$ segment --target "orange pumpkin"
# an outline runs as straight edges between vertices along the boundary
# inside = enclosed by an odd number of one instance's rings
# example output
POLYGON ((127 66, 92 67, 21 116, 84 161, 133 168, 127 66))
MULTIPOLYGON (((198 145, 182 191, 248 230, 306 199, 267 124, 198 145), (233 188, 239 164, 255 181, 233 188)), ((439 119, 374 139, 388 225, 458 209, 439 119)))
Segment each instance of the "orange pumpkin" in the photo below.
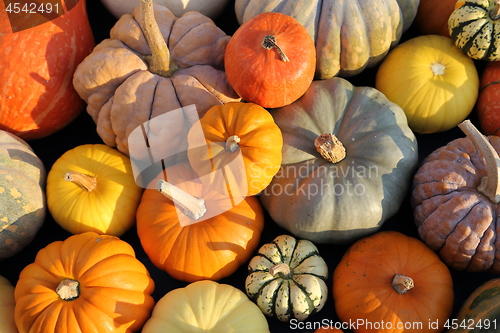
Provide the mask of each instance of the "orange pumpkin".
POLYGON ((318 328, 314 333, 343 333, 343 331, 341 329, 332 327, 320 327, 322 328, 318 328))
POLYGON ((92 232, 88 232, 72 236, 63 241, 55 241, 39 251, 34 261, 22 270, 15 288, 15 321, 20 332, 57 333, 105 332, 128 333, 136 331, 142 327, 151 314, 155 302, 151 296, 154 288, 154 283, 145 267, 135 256, 133 248, 127 243, 114 236, 102 235, 92 232))
POLYGON ((414 20, 414 24, 418 31, 423 35, 438 34, 446 37, 450 37, 448 26, 448 20, 455 7, 457 0, 442 0, 438 1, 430 0, 420 0, 418 7, 416 16, 414 20))
POLYGON ((481 75, 480 82, 480 87, 479 94, 476 105, 476 109, 481 128, 485 135, 495 135, 499 136, 500 132, 500 97, 499 99, 500 91, 500 61, 496 61, 492 62, 488 62, 485 67, 481 75))
POLYGON ((258 245, 264 224, 263 210, 257 197, 234 198, 203 185, 198 176, 187 164, 177 164, 168 168, 152 181, 143 194, 136 216, 138 236, 145 252, 154 265, 163 270, 176 279, 189 282, 207 279, 218 280, 235 272, 243 263, 247 262, 258 245))
POLYGON ((316 62, 316 54, 314 42, 303 25, 291 16, 275 12, 266 12, 258 15, 241 25, 236 31, 228 43, 225 54, 224 64, 228 82, 239 95, 246 101, 255 103, 267 108, 281 107, 292 103, 305 93, 314 78, 316 62))
POLYGON ((386 231, 377 233, 359 240, 349 248, 334 271, 333 280, 333 294, 336 313, 342 322, 357 322, 356 333, 371 332, 383 333, 388 332, 441 332, 444 324, 451 314, 454 300, 453 285, 451 275, 447 267, 432 250, 419 240, 395 231, 386 231), (429 323, 438 321, 439 327, 429 327, 429 323))
POLYGON ((256 195, 267 187, 281 167, 283 139, 281 131, 271 115, 265 108, 253 103, 231 102, 224 105, 212 107, 199 121, 192 126, 188 134, 188 157, 191 165, 198 175, 209 175, 201 178, 205 185, 213 187, 214 183, 226 183, 233 191, 233 195, 237 195, 236 188, 241 196, 247 196, 256 195))
POLYGON ((92 50, 95 44, 93 35, 87 16, 85 0, 70 1, 26 1, 18 3, 11 1, 0 2, 0 56, 2 63, 0 73, 0 129, 13 133, 25 140, 39 139, 58 131, 71 122, 84 110, 85 104, 74 88, 72 82, 73 74, 77 66, 92 50), (26 9, 31 10, 31 14, 26 14, 26 9), (38 7, 32 10, 35 3, 38 7), (20 5, 16 10, 15 5, 20 5))

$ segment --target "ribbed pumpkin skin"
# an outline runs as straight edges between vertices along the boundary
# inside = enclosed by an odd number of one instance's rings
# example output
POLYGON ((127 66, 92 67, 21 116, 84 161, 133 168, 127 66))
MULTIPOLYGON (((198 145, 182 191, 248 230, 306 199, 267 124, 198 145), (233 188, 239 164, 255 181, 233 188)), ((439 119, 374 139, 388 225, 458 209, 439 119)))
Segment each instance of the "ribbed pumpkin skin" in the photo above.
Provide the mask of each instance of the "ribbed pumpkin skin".
POLYGON ((453 307, 454 295, 452 278, 448 268, 431 249, 418 239, 393 231, 383 231, 359 240, 348 249, 335 269, 333 276, 332 289, 336 313, 342 322, 349 322, 361 319, 373 323, 385 323, 384 328, 377 329, 376 325, 358 325, 356 333, 401 333, 442 332, 445 321, 449 318, 453 307), (400 274, 413 279, 414 287, 401 295, 391 285, 395 274, 400 274), (438 321, 439 328, 428 327, 428 323, 438 321), (398 327, 399 323, 410 324, 410 327, 398 327), (420 322, 421 326, 413 325, 420 322))
POLYGON ((238 21, 241 24, 261 13, 270 11, 283 13, 291 16, 305 26, 316 45, 316 79, 327 79, 337 75, 345 77, 355 75, 361 72, 366 68, 374 66, 379 63, 390 49, 398 43, 404 30, 410 26, 416 14, 419 0, 394 0, 384 1, 362 0, 291 1, 283 0, 271 1, 249 0, 235 0, 235 10, 238 21))
POLYGON ((456 8, 451 14, 448 21, 449 33, 456 46, 471 58, 478 60, 493 61, 500 60, 500 40, 497 39, 500 29, 500 19, 491 17, 490 13, 495 7, 495 0, 468 0, 466 1, 457 1, 456 8))
POLYGON ((309 316, 321 310, 326 302, 328 295, 328 289, 326 282, 328 275, 328 267, 313 243, 307 240, 299 240, 287 235, 280 235, 271 242, 262 246, 255 257, 250 262, 248 268, 249 272, 245 284, 246 293, 260 308, 265 315, 275 317, 281 321, 286 322, 293 318, 300 321, 304 320, 309 316), (286 264, 290 269, 289 276, 278 273, 272 274, 272 266, 286 264))
POLYGON ((249 260, 253 252, 257 248, 264 225, 264 215, 261 205, 256 197, 248 197, 223 212, 219 211, 222 205, 226 205, 227 197, 201 184, 196 173, 186 168, 180 163, 166 169, 165 175, 176 173, 183 182, 174 185, 191 195, 204 200, 207 208, 207 218, 201 221, 193 220, 176 208, 175 204, 155 189, 157 179, 164 179, 163 173, 159 175, 144 192, 137 213, 137 231, 142 246, 152 262, 157 267, 165 271, 174 278, 182 281, 191 282, 207 279, 212 280, 218 280, 235 272, 241 265, 249 260), (214 216, 210 214, 215 211, 219 214, 214 216), (180 224, 182 220, 184 227, 180 224))
POLYGON ((208 280, 202 280, 190 284, 183 288, 174 289, 161 298, 155 306, 151 317, 144 326, 142 333, 206 333, 210 332, 219 333, 269 333, 269 327, 266 319, 257 306, 249 300, 243 292, 233 286, 208 280))
POLYGON ((400 44, 390 52, 381 64, 377 72, 375 87, 379 90, 392 102, 400 106, 405 112, 410 128, 416 133, 433 133, 445 131, 454 127, 468 116, 473 109, 478 96, 479 86, 479 76, 474 62, 468 57, 457 49, 450 38, 438 35, 423 35, 415 37, 400 44))
POLYGON ((11 133, 0 130, 0 256, 0 260, 14 255, 28 244, 34 238, 44 221, 46 213, 45 189, 46 171, 42 161, 37 157, 28 144, 11 133))
MULTIPOLYGON (((451 327, 446 333, 456 333, 481 332, 490 333, 498 332, 500 313, 500 279, 496 278, 497 279, 492 279, 479 286, 464 302, 455 318, 456 318, 457 328, 451 327)), ((449 321, 452 326, 454 321, 449 321)))
POLYGON ((14 317, 15 300, 14 295, 14 286, 4 277, 0 275, 0 333, 18 333, 17 326, 16 328, 14 317))
POLYGON ((144 265, 136 259, 134 250, 129 244, 113 236, 101 235, 91 232, 81 234, 72 236, 63 241, 55 241, 39 251, 34 261, 22 270, 15 288, 15 320, 20 333, 34 332, 43 333, 88 333, 101 332, 130 333, 139 330, 149 317, 155 301, 151 296, 154 289, 154 283, 144 265), (65 300, 59 296, 56 290, 61 281, 68 278, 79 282, 79 296, 72 300, 65 300))
POLYGON ((327 80, 316 80, 299 100, 286 107, 270 110, 283 135, 284 141, 282 167, 259 197, 263 205, 275 222, 297 237, 308 239, 316 243, 347 243, 377 231, 385 220, 397 212, 408 188, 411 177, 418 161, 417 140, 408 126, 403 110, 391 102, 376 89, 369 87, 356 87, 344 79, 335 77, 327 80), (332 163, 323 158, 315 149, 314 140, 325 133, 334 133, 346 149, 346 158, 336 163, 332 163))
MULTIPOLYGON (((483 157, 469 138, 460 138, 450 142, 445 146, 439 148, 425 158, 414 176, 411 200, 414 210, 414 216, 420 237, 425 243, 439 254, 445 263, 456 270, 500 272, 499 244, 497 240, 498 206, 477 190, 483 178, 487 173, 487 168, 483 157)), ((496 151, 500 153, 500 138, 496 136, 489 136, 488 140, 496 151)))
POLYGON ((488 62, 485 67, 481 75, 480 82, 480 90, 476 105, 476 110, 482 131, 486 135, 499 135, 500 125, 500 61, 496 61, 494 62, 488 62))

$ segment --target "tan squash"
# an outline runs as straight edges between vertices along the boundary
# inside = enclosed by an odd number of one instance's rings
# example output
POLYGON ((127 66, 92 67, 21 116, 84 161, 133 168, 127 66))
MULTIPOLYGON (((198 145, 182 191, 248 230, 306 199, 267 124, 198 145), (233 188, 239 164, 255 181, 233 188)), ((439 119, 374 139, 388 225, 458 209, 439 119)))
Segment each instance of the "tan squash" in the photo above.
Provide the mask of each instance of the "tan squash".
MULTIPOLYGON (((136 128, 152 118, 180 108, 195 105, 200 117, 211 107, 240 99, 226 80, 223 60, 226 46, 230 38, 209 18, 197 12, 189 12, 178 18, 167 8, 153 3, 152 0, 143 0, 133 13, 122 15, 110 32, 110 38, 102 41, 78 67, 75 73, 73 82, 76 90, 88 104, 87 111, 96 123, 98 133, 105 143, 128 155, 129 151, 128 135, 136 128)), ((174 131, 185 124, 173 121, 165 126, 144 128, 150 140, 154 137, 163 142, 165 137, 163 131, 174 131)))

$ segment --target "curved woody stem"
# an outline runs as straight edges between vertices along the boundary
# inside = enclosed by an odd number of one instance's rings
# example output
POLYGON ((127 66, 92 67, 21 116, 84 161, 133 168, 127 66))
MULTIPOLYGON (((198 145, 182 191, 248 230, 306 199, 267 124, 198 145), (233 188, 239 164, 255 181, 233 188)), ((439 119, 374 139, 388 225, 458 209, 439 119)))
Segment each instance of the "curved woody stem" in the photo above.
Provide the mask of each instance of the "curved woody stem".
POLYGON ((484 157, 487 168, 487 175, 483 177, 480 184, 477 189, 481 193, 488 197, 492 202, 496 204, 500 203, 500 159, 498 154, 483 134, 482 135, 473 124, 469 120, 465 120, 460 124, 458 126, 474 144, 476 148, 484 157))
POLYGON ((151 50, 152 54, 145 59, 149 66, 149 70, 153 73, 166 77, 168 77, 177 70, 177 65, 171 62, 169 50, 163 37, 160 30, 154 15, 153 0, 141 0, 140 7, 141 10, 142 24, 143 31, 149 46, 151 50))
POLYGON ((201 198, 197 198, 179 188, 174 185, 169 183, 164 180, 159 179, 156 184, 157 190, 166 197, 174 202, 176 206, 180 208, 185 215, 194 220, 200 219, 207 211, 204 200, 201 198))

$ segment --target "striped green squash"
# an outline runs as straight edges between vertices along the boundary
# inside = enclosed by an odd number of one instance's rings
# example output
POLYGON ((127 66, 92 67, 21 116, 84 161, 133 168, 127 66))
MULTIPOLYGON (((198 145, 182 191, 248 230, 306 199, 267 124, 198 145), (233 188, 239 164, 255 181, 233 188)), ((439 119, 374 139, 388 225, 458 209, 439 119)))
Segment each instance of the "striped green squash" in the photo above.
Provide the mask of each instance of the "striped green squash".
POLYGON ((477 288, 466 300, 462 305, 456 317, 445 324, 448 329, 445 333, 480 333, 492 333, 500 331, 500 278, 495 278, 486 282, 477 288))
POLYGON ((328 290, 326 283, 328 276, 328 268, 326 263, 320 255, 316 246, 308 240, 297 240, 293 237, 288 235, 280 235, 271 242, 262 246, 255 257, 249 262, 249 274, 246 279, 245 287, 247 295, 257 304, 266 316, 273 317, 285 322, 294 318, 300 321, 305 320, 308 316, 321 310, 327 300, 328 290))
POLYGON ((500 60, 500 0, 459 0, 455 6, 455 9, 450 16, 448 22, 449 33, 456 46, 471 58, 476 60, 495 61, 500 60))

